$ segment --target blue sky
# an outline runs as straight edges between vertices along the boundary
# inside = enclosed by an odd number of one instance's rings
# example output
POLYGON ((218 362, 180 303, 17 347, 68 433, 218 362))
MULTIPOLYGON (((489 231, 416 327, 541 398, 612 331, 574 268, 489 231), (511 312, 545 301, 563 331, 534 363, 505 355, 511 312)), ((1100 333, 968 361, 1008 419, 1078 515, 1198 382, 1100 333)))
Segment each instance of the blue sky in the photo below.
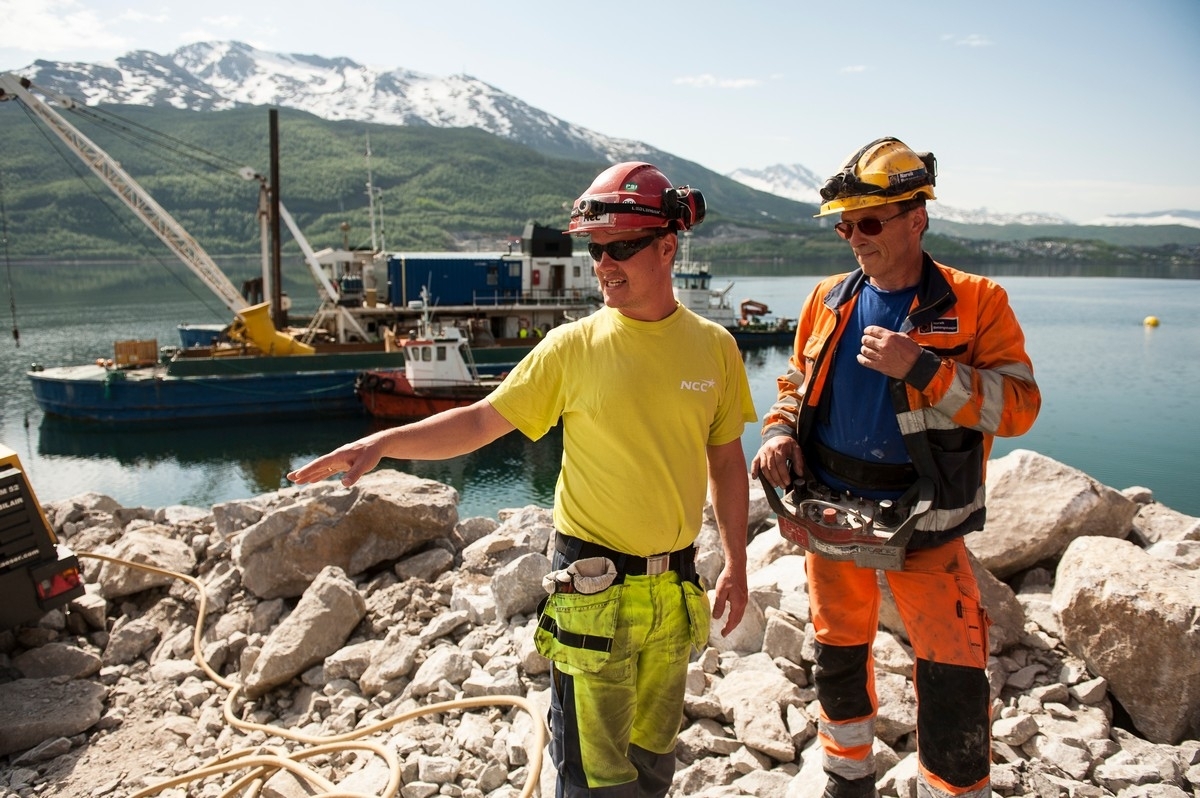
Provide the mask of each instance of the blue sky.
POLYGON ((1013 213, 1042 210, 1082 222, 1104 214, 1200 208, 1200 24, 1199 0, 1007 0, 1003 2, 714 2, 666 3, 462 2, 259 0, 184 2, 145 0, 0 0, 0 69, 20 68, 37 59, 100 62, 140 48, 164 54, 196 40, 239 40, 267 50, 346 57, 367 65, 443 75, 466 72, 565 120, 614 136, 640 140, 720 172, 797 162, 822 175, 834 172, 846 155, 877 136, 894 135, 939 157, 938 198, 948 205, 1013 213))

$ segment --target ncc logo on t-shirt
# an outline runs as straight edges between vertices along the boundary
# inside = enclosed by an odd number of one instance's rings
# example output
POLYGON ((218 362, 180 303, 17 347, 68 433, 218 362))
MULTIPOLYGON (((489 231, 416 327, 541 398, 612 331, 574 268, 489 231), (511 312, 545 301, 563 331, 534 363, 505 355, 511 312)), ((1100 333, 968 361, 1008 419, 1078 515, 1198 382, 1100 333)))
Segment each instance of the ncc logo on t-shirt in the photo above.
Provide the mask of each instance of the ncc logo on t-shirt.
POLYGON ((691 391, 704 393, 715 387, 716 379, 698 380, 685 380, 681 381, 680 389, 691 391))

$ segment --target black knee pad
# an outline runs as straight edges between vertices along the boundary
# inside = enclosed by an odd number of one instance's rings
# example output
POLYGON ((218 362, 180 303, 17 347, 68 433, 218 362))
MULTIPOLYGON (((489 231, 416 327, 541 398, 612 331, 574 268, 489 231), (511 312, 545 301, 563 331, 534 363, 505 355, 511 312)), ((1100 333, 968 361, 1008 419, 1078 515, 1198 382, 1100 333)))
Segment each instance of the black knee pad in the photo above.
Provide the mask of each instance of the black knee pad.
POLYGON ((835 646, 816 643, 816 663, 813 669, 813 676, 818 698, 822 708, 829 719, 834 721, 849 720, 869 716, 873 712, 867 687, 867 669, 870 650, 868 645, 846 646, 835 646))
POLYGON ((987 777, 990 771, 990 747, 989 686, 985 670, 965 666, 941 664, 919 659, 916 664, 916 688, 918 695, 918 747, 921 764, 929 771, 950 784, 959 787, 968 787, 987 777))

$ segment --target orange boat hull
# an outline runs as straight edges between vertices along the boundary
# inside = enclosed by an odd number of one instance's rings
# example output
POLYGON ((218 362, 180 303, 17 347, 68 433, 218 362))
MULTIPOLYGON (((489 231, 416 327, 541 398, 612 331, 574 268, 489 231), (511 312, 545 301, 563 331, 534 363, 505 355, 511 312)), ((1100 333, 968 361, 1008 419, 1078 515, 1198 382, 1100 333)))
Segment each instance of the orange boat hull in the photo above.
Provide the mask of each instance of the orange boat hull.
POLYGON ((453 408, 467 406, 488 395, 499 384, 498 380, 464 384, 415 389, 401 371, 368 371, 359 376, 356 386, 356 392, 364 408, 372 417, 389 420, 418 420, 453 408))

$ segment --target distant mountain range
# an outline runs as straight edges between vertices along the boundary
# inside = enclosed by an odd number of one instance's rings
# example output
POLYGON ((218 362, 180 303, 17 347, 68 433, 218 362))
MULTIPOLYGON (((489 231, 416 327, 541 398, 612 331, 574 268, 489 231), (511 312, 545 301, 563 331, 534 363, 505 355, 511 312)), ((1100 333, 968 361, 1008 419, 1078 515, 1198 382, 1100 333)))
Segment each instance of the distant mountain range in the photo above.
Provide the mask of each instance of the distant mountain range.
MULTIPOLYGON (((800 164, 778 164, 760 170, 738 169, 727 176, 755 189, 809 204, 821 204, 820 189, 826 180, 800 164)), ((984 209, 969 210, 948 206, 940 202, 929 205, 930 219, 969 225, 1074 225, 1078 223, 1056 215, 1042 213, 1002 214, 984 209)), ((1085 221, 1082 225, 1111 226, 1148 226, 1173 224, 1200 228, 1200 211, 1171 210, 1153 213, 1108 215, 1085 221)))
MULTIPOLYGON (((637 141, 612 137, 566 122, 469 75, 436 77, 401 68, 385 71, 364 66, 349 59, 265 52, 240 42, 202 42, 184 46, 167 55, 135 50, 110 63, 68 63, 39 60, 19 71, 41 88, 93 104, 103 103, 162 106, 198 111, 227 109, 242 106, 276 106, 303 110, 328 120, 356 120, 391 125, 478 128, 550 156, 609 163, 625 160, 646 160, 667 164, 680 159, 637 141)), ((739 169, 725 175, 748 187, 806 204, 818 204, 822 179, 801 164, 781 165, 760 169, 739 169)), ((964 210, 937 204, 930 207, 932 219, 964 225, 1072 225, 1071 220, 1047 214, 999 214, 986 209, 964 210)), ((1173 210, 1150 214, 1122 214, 1090 220, 1087 225, 1121 226, 1180 225, 1200 228, 1200 211, 1173 210)))
MULTIPOLYGON (((727 175, 731 178, 756 189, 806 203, 818 205, 822 202, 819 192, 826 180, 804 166, 797 164, 790 165, 778 164, 760 170, 740 169, 727 175)), ((949 207, 940 202, 928 206, 930 218, 965 224, 984 224, 1005 225, 1014 224, 1037 225, 1065 225, 1074 223, 1062 217, 1039 213, 1029 213, 1016 215, 1000 214, 983 209, 967 210, 949 207)))

